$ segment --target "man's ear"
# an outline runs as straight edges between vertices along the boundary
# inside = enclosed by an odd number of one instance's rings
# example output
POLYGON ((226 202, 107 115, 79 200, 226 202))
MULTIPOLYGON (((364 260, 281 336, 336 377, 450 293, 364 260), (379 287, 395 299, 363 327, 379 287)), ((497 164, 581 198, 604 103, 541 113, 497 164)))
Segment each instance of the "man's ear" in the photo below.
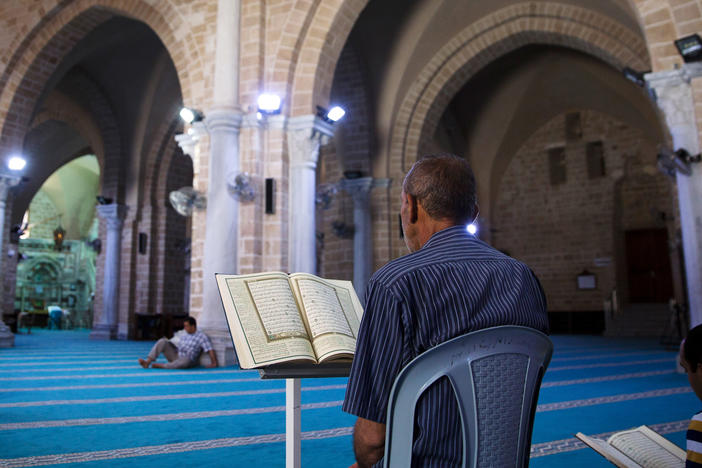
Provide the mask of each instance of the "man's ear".
POLYGON ((412 224, 416 223, 418 219, 418 214, 419 210, 418 201, 416 197, 407 193, 406 195, 408 197, 409 213, 409 222, 412 224))

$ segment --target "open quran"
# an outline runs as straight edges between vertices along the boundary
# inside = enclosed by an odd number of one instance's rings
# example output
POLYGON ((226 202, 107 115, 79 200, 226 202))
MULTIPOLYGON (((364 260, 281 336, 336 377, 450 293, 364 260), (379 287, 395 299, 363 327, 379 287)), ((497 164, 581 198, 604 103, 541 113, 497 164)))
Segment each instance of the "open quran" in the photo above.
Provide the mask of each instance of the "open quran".
POLYGON ((264 367, 283 362, 296 361, 317 363, 340 360, 352 360, 362 313, 362 307, 351 282, 325 279, 306 273, 287 274, 278 272, 242 275, 217 274, 216 278, 230 333, 241 367, 247 369, 264 367))
POLYGON ((618 432, 610 436, 606 441, 585 435, 579 432, 576 437, 592 448, 609 461, 618 467, 625 468, 681 468, 685 466, 686 452, 645 425, 634 429, 618 432))

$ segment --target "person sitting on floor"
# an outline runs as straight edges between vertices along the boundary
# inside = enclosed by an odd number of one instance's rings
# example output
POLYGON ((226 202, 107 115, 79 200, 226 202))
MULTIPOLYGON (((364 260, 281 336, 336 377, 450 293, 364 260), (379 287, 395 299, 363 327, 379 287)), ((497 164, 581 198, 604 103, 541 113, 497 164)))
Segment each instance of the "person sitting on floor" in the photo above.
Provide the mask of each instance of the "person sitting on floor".
MULTIPOLYGON (((679 359, 680 364, 687 374, 690 385, 697 397, 702 401, 702 325, 698 325, 688 332, 687 338, 683 340, 680 346, 679 359)), ((689 425, 686 437, 687 440, 686 445, 687 454, 686 467, 702 467, 702 410, 693 415, 689 425)))
POLYGON ((196 321, 193 317, 187 317, 184 322, 184 328, 186 333, 182 335, 178 343, 177 348, 169 339, 164 337, 158 340, 149 353, 146 359, 138 359, 139 364, 144 368, 151 366, 155 368, 180 369, 194 367, 198 364, 199 356, 202 351, 209 353, 210 359, 210 363, 207 367, 213 368, 218 365, 216 356, 209 339, 205 334, 197 330, 196 321), (156 360, 162 352, 169 362, 165 364, 152 362, 156 360))

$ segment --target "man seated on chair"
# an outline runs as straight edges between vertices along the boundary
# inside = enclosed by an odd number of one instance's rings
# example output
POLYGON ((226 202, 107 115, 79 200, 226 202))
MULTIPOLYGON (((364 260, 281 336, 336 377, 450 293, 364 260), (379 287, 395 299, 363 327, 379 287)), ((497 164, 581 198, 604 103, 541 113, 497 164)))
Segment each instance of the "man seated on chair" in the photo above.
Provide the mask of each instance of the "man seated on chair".
POLYGON ((148 369, 150 365, 155 368, 178 369, 188 368, 197 366, 200 355, 202 351, 209 353, 210 359, 210 363, 207 367, 217 367, 217 359, 209 338, 204 334, 197 330, 196 321, 193 317, 187 317, 184 322, 184 330, 187 332, 181 336, 177 348, 169 339, 164 337, 158 340, 149 353, 146 360, 139 358, 138 361, 141 366, 148 369), (167 363, 153 363, 162 352, 168 361, 167 363))
MULTIPOLYGON (((358 467, 372 466, 381 460, 384 454, 386 414, 389 394, 397 374, 414 358, 426 350, 450 339, 475 330, 502 325, 520 325, 546 332, 548 328, 545 296, 537 278, 526 265, 495 250, 467 231, 467 225, 476 219, 478 213, 474 175, 467 161, 455 155, 440 154, 424 157, 415 163, 404 179, 401 196, 401 224, 410 254, 389 262, 372 276, 366 290, 366 302, 344 403, 343 410, 358 417, 354 430, 353 445, 358 467)), ((462 460, 460 418, 450 383, 445 378, 430 387, 417 403, 412 463, 418 466, 459 466, 462 460)))

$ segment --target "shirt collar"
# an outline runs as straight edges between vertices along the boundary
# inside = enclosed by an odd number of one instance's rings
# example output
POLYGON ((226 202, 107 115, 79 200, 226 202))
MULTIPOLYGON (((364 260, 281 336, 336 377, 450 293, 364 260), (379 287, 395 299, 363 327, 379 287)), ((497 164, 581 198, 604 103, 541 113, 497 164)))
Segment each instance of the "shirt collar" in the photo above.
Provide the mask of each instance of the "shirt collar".
POLYGON ((467 232, 467 229, 465 225, 456 225, 442 230, 435 233, 429 239, 420 250, 434 245, 438 245, 445 241, 453 238, 474 239, 474 236, 467 232))

